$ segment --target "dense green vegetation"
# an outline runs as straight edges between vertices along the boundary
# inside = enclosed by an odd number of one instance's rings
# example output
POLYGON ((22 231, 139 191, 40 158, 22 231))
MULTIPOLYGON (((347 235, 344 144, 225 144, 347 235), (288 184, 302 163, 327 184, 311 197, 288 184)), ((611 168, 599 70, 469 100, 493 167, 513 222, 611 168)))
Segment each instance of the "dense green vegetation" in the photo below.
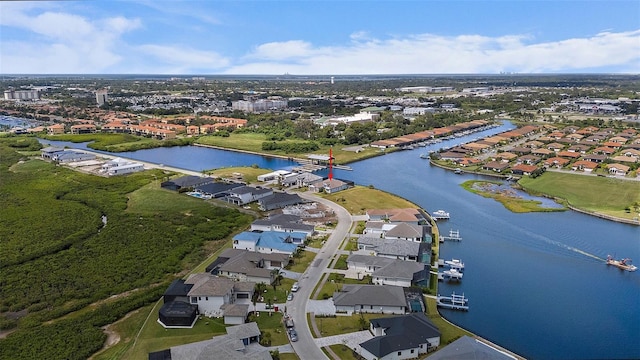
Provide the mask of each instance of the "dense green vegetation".
POLYGON ((86 146, 92 149, 104 151, 115 152, 133 151, 161 147, 166 147, 190 145, 194 140, 190 138, 182 138, 167 140, 160 140, 142 137, 129 134, 91 133, 93 134, 79 134, 75 135, 67 134, 63 135, 43 136, 43 138, 50 140, 75 142, 73 143, 91 142, 86 146))
MULTIPOLYGON (((152 284, 164 283, 205 256, 201 251, 203 244, 219 242, 237 229, 246 227, 251 217, 234 210, 215 207, 198 199, 159 189, 153 177, 161 177, 163 173, 147 171, 122 177, 106 178, 80 173, 39 160, 29 160, 14 149, 30 148, 12 138, 0 139, 0 170, 2 177, 0 184, 0 216, 3 220, 0 229, 3 250, 0 254, 0 324, 4 328, 18 327, 16 331, 0 342, 0 352, 4 358, 39 358, 27 350, 46 348, 42 353, 53 359, 84 358, 102 346, 103 336, 98 327, 109 323, 131 310, 157 298, 164 288, 134 306, 125 306, 121 309, 110 303, 108 316, 96 321, 96 310, 71 322, 56 319, 84 308, 92 303, 139 288, 143 289, 152 284), (74 331, 78 334, 71 342, 69 334, 74 331), (52 324, 45 326, 41 324, 52 320, 52 324), (83 348, 71 351, 74 346, 83 348)), ((124 295, 123 301, 136 298, 124 295)))
POLYGON ((485 184, 502 184, 502 182, 497 181, 475 180, 469 180, 460 185, 466 190, 483 196, 483 197, 492 198, 502 204, 508 209, 513 212, 519 213, 530 212, 544 212, 563 211, 567 208, 553 208, 543 207, 541 201, 523 199, 508 191, 501 191, 497 192, 487 190, 485 184))

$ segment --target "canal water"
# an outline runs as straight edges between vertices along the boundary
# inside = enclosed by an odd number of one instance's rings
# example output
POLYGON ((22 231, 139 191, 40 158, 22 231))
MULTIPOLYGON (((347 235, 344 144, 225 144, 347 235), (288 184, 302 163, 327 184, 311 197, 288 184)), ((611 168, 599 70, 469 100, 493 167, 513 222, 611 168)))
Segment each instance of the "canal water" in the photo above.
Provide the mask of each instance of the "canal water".
MULTIPOLYGON (((353 171, 335 170, 335 177, 351 180, 360 185, 369 185, 402 196, 431 212, 440 209, 450 212, 452 219, 439 222, 440 233, 448 234, 449 230, 459 230, 462 241, 441 244, 441 259, 459 258, 467 265, 461 283, 440 283, 440 294, 463 293, 469 300, 470 311, 466 312, 442 310, 442 315, 454 323, 495 343, 530 359, 607 359, 640 358, 640 272, 630 273, 606 265, 604 260, 608 254, 640 260, 640 227, 612 222, 571 211, 547 213, 513 214, 496 201, 466 191, 459 185, 468 179, 485 179, 481 175, 456 174, 431 165, 419 156, 427 151, 468 141, 514 128, 508 121, 503 126, 424 148, 402 151, 350 164, 353 171)), ((119 154, 124 157, 197 171, 228 166, 255 165, 271 169, 288 169, 297 164, 286 160, 198 147, 189 146, 144 150, 119 154)), ((46 141, 58 146, 83 147, 87 145, 46 141)))

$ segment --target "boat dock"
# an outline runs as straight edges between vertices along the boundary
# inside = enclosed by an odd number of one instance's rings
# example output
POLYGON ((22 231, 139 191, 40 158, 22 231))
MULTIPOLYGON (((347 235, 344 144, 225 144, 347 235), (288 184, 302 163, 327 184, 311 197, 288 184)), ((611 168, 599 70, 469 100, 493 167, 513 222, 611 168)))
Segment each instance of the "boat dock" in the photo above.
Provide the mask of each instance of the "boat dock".
POLYGON ((447 280, 451 281, 452 280, 461 281, 462 277, 463 277, 463 273, 455 269, 450 269, 442 272, 442 280, 447 280))
POLYGON ((443 210, 437 210, 430 214, 432 219, 437 220, 443 220, 450 219, 450 213, 443 210))
POLYGON ((445 240, 454 241, 460 241, 463 239, 460 237, 459 230, 450 230, 449 235, 449 236, 440 235, 439 240, 442 244, 445 240))
POLYGON ((468 311, 469 308, 468 303, 468 299, 464 297, 464 294, 460 295, 456 295, 453 291, 452 295, 447 297, 438 295, 436 299, 437 305, 439 307, 441 307, 456 310, 468 311))

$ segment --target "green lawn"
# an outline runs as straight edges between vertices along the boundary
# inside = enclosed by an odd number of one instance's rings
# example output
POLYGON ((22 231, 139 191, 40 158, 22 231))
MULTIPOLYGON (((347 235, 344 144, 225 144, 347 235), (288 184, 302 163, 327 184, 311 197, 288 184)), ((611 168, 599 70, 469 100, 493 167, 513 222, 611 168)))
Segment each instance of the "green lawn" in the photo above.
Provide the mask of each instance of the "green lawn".
POLYGON ((331 297, 335 291, 339 291, 342 287, 343 284, 371 284, 371 275, 364 276, 362 280, 355 279, 345 278, 343 274, 333 273, 328 273, 327 280, 322 287, 316 299, 323 299, 325 294, 329 297, 331 297))
POLYGON ((431 298, 425 298, 426 303, 427 307, 427 315, 430 319, 438 328, 441 332, 441 344, 447 344, 452 341, 464 335, 474 337, 473 334, 446 321, 441 317, 437 310, 436 300, 431 298))
POLYGON ((360 318, 363 317, 366 322, 365 330, 369 328, 369 322, 371 319, 388 317, 393 315, 379 314, 355 314, 351 316, 320 317, 316 316, 315 319, 318 329, 320 330, 323 337, 342 334, 359 331, 363 330, 360 318))
POLYGON ((275 303, 286 303, 286 298, 291 289, 292 285, 296 282, 292 279, 288 279, 284 278, 286 279, 282 279, 281 284, 277 286, 275 290, 272 285, 267 285, 266 292, 262 295, 265 300, 270 299, 275 303))
POLYGON ((288 270, 301 273, 304 272, 314 259, 317 254, 311 251, 301 251, 299 255, 295 255, 291 260, 290 264, 285 268, 288 270))
POLYGON ((324 197, 342 206, 353 215, 364 214, 366 210, 373 209, 409 208, 420 208, 409 201, 387 192, 362 186, 356 186, 356 187, 343 191, 334 194, 324 195, 324 197))
MULTIPOLYGON (((271 151, 266 151, 262 150, 262 144, 267 140, 265 134, 253 133, 232 133, 229 137, 213 136, 202 136, 195 141, 201 144, 260 153, 270 154, 284 156, 289 156, 306 159, 308 153, 301 153, 289 154, 281 150, 271 151)), ((316 154, 328 155, 330 147, 337 164, 344 164, 383 154, 379 149, 368 147, 363 148, 360 152, 341 150, 345 146, 339 145, 333 147, 320 145, 320 149, 311 153, 316 154)), ((283 141, 278 141, 278 143, 295 143, 306 142, 305 140, 295 139, 288 139, 283 141)))
POLYGON ((342 360, 356 360, 358 359, 354 353, 352 349, 345 345, 341 344, 337 344, 329 346, 338 357, 342 360))
POLYGON ((282 322, 283 314, 279 312, 259 312, 259 316, 255 316, 251 315, 248 321, 255 321, 258 325, 259 329, 264 332, 269 332, 271 337, 271 346, 275 346, 288 344, 289 340, 286 331, 282 322))
POLYGON ((307 241, 306 246, 319 249, 323 246, 325 241, 327 240, 329 236, 327 235, 323 235, 321 236, 316 236, 311 239, 308 238, 308 243, 307 241))
POLYGON ((348 255, 344 254, 342 256, 341 254, 335 262, 333 267, 334 269, 343 270, 347 270, 348 268, 347 261, 348 255))
POLYGON ((521 178, 518 183, 529 192, 540 194, 545 194, 567 200, 569 204, 577 208, 627 219, 637 218, 640 211, 640 181, 623 180, 612 178, 580 175, 554 172, 546 172, 541 176, 534 179, 527 177, 521 178), (626 212, 626 208, 630 208, 630 212, 626 212))

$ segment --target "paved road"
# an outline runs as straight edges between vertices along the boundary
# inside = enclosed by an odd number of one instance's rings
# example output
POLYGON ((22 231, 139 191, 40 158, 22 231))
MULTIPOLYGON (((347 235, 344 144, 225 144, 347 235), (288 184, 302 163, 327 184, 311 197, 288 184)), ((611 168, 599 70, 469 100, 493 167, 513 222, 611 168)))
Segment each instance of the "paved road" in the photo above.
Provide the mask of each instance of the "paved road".
POLYGON ((300 194, 303 198, 318 202, 331 208, 337 216, 338 222, 336 227, 316 256, 316 258, 302 275, 298 281, 300 288, 293 300, 287 303, 287 311, 292 316, 298 335, 298 342, 292 343, 293 348, 297 354, 301 359, 310 359, 319 360, 328 358, 316 343, 312 336, 306 315, 307 311, 307 302, 311 295, 313 289, 320 279, 324 270, 328 265, 331 258, 336 253, 341 242, 347 236, 352 225, 352 220, 351 216, 346 209, 332 202, 308 193, 300 194))

